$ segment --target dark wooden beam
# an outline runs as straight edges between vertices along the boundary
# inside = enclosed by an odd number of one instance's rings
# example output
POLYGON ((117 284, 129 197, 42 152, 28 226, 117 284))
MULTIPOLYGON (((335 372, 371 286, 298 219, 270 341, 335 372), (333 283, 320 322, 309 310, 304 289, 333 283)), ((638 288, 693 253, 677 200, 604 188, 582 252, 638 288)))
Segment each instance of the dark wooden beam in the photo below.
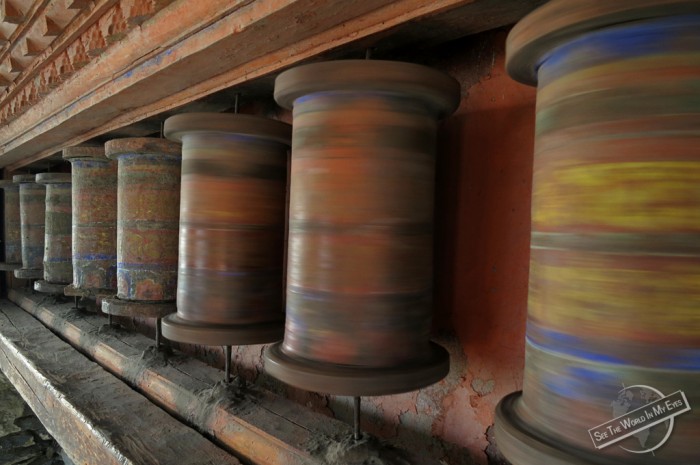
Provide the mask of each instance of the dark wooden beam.
POLYGON ((183 355, 172 356, 168 362, 149 363, 144 355, 153 345, 153 341, 139 334, 122 331, 102 331, 105 319, 102 315, 76 312, 70 305, 49 305, 42 302, 42 297, 11 289, 8 297, 105 368, 138 390, 165 410, 213 438, 224 447, 247 462, 274 465, 321 465, 327 463, 327 456, 334 455, 338 461, 351 465, 374 462, 431 465, 438 465, 439 461, 416 457, 406 451, 382 445, 380 441, 368 438, 353 447, 351 425, 327 417, 251 384, 242 392, 222 385, 223 372, 183 355), (235 402, 226 394, 235 394, 235 402))
POLYGON ((79 70, 46 98, 47 104, 35 105, 0 129, 0 165, 13 169, 45 155, 186 104, 223 89, 247 83, 332 51, 337 51, 363 40, 387 40, 393 30, 399 35, 397 41, 439 42, 512 23, 540 4, 541 0, 396 0, 366 0, 362 2, 348 2, 344 0, 302 0, 290 1, 258 0, 209 0, 198 2, 180 0, 173 3, 103 52, 98 63, 91 63, 79 70))
POLYGON ((13 304, 3 300, 0 304, 0 367, 50 433, 74 462, 105 465, 212 464, 241 465, 237 459, 217 447, 198 433, 179 422, 56 336, 34 318, 13 304))

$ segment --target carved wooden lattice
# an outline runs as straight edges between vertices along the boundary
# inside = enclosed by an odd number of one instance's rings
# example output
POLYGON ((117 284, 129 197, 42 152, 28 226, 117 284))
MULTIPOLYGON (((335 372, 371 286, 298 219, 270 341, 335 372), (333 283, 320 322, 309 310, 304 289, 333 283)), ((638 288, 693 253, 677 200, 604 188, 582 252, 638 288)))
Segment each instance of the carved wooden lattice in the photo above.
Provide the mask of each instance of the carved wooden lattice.
POLYGON ((16 118, 71 77, 78 70, 97 58, 112 44, 121 40, 134 28, 136 28, 174 0, 62 0, 47 2, 40 0, 0 0, 0 124, 5 124, 16 118))

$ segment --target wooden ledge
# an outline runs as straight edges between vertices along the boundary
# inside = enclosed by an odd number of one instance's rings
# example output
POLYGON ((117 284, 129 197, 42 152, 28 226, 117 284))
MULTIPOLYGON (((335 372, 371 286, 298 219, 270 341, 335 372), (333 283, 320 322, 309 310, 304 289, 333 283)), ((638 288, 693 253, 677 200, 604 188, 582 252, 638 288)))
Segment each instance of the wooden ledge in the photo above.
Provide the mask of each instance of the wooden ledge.
POLYGON ((364 0, 360 2, 304 0, 203 0, 199 1, 175 0, 147 21, 111 42, 97 23, 84 32, 86 43, 91 43, 98 58, 92 60, 81 45, 79 54, 68 54, 75 70, 40 99, 41 88, 26 87, 21 100, 26 107, 11 120, 0 125, 0 164, 11 171, 59 151, 64 148, 187 104, 222 90, 258 80, 300 63, 322 56, 355 53, 380 43, 389 50, 401 45, 438 43, 513 23, 545 0, 364 0))
POLYGON ((220 464, 241 465, 237 459, 216 446, 195 431, 179 422, 56 336, 35 319, 11 303, 2 299, 0 303, 0 367, 51 434, 75 463, 135 465, 178 464, 220 464))
POLYGON ((216 440, 222 446, 246 462, 257 464, 282 465, 360 464, 365 463, 438 465, 440 461, 429 462, 383 444, 369 436, 358 442, 351 440, 352 430, 350 425, 311 411, 307 408, 252 385, 244 391, 222 385, 223 372, 183 355, 175 355, 165 359, 153 350, 154 341, 143 335, 106 327, 106 318, 96 315, 72 310, 70 304, 52 305, 42 303, 42 296, 32 295, 20 290, 9 290, 9 298, 92 359, 136 389, 168 412, 216 440))

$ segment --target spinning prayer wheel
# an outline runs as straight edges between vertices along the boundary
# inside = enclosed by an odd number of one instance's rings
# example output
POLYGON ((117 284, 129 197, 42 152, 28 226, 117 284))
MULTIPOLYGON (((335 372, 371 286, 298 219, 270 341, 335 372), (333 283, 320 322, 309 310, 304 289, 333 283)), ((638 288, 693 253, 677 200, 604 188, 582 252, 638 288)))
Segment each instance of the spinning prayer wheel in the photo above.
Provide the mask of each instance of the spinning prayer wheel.
POLYGON ((191 113, 174 116, 165 121, 164 131, 167 138, 182 142, 183 156, 177 314, 168 316, 163 322, 163 336, 176 341, 208 345, 241 345, 273 342, 281 339, 284 327, 283 275, 287 173, 287 156, 291 135, 291 126, 285 123, 260 117, 236 114, 191 113))
POLYGON ((43 280, 34 282, 34 289, 40 292, 63 295, 65 287, 72 281, 73 273, 72 267, 71 236, 72 205, 71 200, 71 173, 41 173, 36 175, 36 182, 45 186, 45 231, 43 267, 44 271, 43 280))
POLYGON ((275 83, 275 98, 281 106, 293 109, 293 123, 286 300, 286 324, 284 340, 266 351, 266 371, 284 382, 307 390, 353 396, 389 394, 414 390, 442 379, 448 372, 448 353, 430 340, 433 277, 432 262, 434 176, 438 120, 454 112, 460 99, 459 83, 445 74, 419 65, 398 62, 353 60, 303 65, 280 74, 275 83))
POLYGON ((554 0, 527 16, 510 33, 507 45, 507 69, 515 79, 538 87, 532 211, 532 236, 525 374, 522 391, 503 398, 496 411, 496 437, 499 448, 513 465, 558 464, 644 464, 697 463, 700 450, 700 186, 700 2, 661 0, 599 2, 590 0, 554 0))
POLYGON ((175 311, 175 299, 177 276, 177 254, 181 161, 180 145, 163 139, 151 138, 126 138, 108 141, 105 146, 106 156, 118 163, 117 265, 117 297, 103 300, 102 311, 111 315, 158 318, 175 311))
POLYGON ((22 267, 13 271, 15 277, 21 279, 43 279, 43 265, 45 230, 45 186, 36 182, 35 175, 13 175, 13 182, 19 184, 20 218, 21 224, 21 245, 22 267))
POLYGON ((10 180, 0 181, 0 186, 4 191, 4 234, 5 248, 4 246, 5 257, 4 262, 0 263, 0 270, 5 271, 9 271, 17 269, 22 266, 21 248, 21 228, 19 198, 19 185, 10 180))
POLYGON ((64 149, 63 158, 70 161, 72 166, 72 253, 73 283, 65 289, 66 295, 82 296, 87 295, 106 295, 115 293, 117 285, 117 249, 116 245, 117 229, 117 162, 108 159, 105 155, 104 147, 77 146, 64 149))

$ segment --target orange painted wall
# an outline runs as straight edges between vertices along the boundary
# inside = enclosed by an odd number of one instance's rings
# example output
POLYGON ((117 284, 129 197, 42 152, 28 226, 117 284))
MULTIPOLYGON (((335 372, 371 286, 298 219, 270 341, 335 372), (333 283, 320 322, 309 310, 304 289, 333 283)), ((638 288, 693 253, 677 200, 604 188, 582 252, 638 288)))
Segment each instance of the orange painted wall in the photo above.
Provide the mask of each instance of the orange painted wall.
MULTIPOLYGON (((504 48, 507 31, 496 31, 459 41, 431 54, 425 63, 449 73, 462 83, 462 101, 458 111, 443 123, 438 161, 436 211, 436 294, 435 339, 448 347, 452 358, 451 374, 443 381, 419 392, 364 400, 363 414, 369 418, 364 428, 404 447, 424 452, 449 464, 502 463, 487 438, 496 404, 505 395, 521 388, 524 359, 524 341, 528 283, 531 185, 534 136, 535 90, 514 82, 504 71, 504 48)), ((333 412, 350 421, 348 400, 334 399, 329 404, 333 412)))
POLYGON ((446 131, 452 143, 441 173, 457 182, 438 183, 440 198, 453 213, 440 215, 440 222, 454 218, 452 228, 444 230, 444 244, 438 244, 438 302, 444 302, 450 310, 449 327, 455 331, 466 360, 459 386, 443 400, 444 420, 437 423, 441 437, 467 447, 476 463, 486 463, 487 430, 493 423, 493 415, 497 402, 508 393, 521 388, 524 359, 524 342, 528 284, 530 226, 530 205, 535 122, 535 90, 512 81, 504 71, 505 32, 482 36, 487 45, 476 44, 477 49, 485 46, 490 53, 478 55, 482 61, 491 57, 493 65, 490 71, 464 92, 461 106, 454 118, 446 123, 446 131))

